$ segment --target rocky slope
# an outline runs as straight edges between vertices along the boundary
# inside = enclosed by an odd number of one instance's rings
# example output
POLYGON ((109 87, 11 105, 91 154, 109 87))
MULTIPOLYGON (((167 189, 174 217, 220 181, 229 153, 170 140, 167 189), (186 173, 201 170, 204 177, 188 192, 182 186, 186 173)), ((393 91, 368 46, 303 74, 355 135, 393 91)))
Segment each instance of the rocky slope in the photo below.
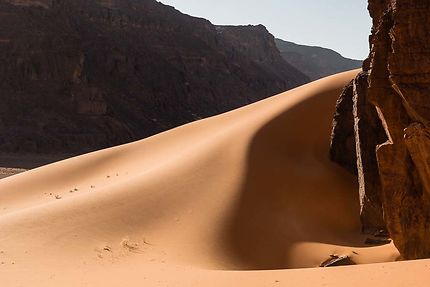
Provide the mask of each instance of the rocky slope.
POLYGON ((39 0, 0 0, 0 136, 0 152, 80 153, 115 145, 145 137, 194 120, 210 116, 236 108, 308 82, 309 78, 283 60, 275 46, 273 36, 263 27, 216 27, 206 20, 189 16, 153 0, 39 0))
POLYGON ((279 39, 275 39, 276 44, 281 53, 281 56, 289 63, 304 73, 313 80, 316 80, 327 76, 361 67, 363 61, 357 60, 349 59, 332 50, 325 48, 301 45, 279 39))
POLYGON ((373 20, 373 27, 370 39, 372 48, 370 54, 363 67, 364 72, 351 83, 351 88, 347 88, 339 100, 335 117, 332 139, 332 159, 351 169, 356 158, 359 179, 363 226, 366 231, 374 230, 386 226, 396 246, 405 259, 430 258, 430 102, 429 98, 430 90, 430 20, 430 2, 415 0, 369 0, 369 10, 373 20), (341 158, 340 154, 347 155, 341 158))

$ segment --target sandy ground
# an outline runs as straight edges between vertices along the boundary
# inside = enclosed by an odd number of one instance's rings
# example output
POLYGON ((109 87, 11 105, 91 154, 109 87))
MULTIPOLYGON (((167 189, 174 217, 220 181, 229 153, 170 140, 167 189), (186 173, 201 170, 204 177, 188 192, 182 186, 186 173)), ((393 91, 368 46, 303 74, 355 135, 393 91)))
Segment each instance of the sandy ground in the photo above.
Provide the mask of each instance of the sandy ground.
POLYGON ((341 89, 358 71, 354 71, 326 78, 257 103, 222 115, 183 126, 141 141, 65 160, 0 180, 0 276, 3 286, 364 286, 430 286, 430 261, 393 262, 400 256, 392 244, 376 247, 366 246, 360 229, 356 179, 328 160, 328 143, 334 106, 341 89), (333 254, 347 255, 360 266, 318 268, 319 264, 333 254))

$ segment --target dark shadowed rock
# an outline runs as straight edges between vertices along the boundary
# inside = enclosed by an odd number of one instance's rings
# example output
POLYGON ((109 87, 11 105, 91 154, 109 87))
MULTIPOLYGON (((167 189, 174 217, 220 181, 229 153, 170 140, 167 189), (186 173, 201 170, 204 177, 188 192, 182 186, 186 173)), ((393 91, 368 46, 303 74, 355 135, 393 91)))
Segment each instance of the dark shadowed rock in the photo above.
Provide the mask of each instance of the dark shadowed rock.
POLYGON ((376 155, 376 145, 385 140, 386 138, 382 125, 378 117, 376 109, 368 100, 367 90, 368 78, 368 72, 362 72, 353 80, 347 85, 339 98, 336 107, 336 111, 333 122, 333 127, 331 139, 330 155, 331 159, 339 164, 349 171, 358 175, 360 205, 361 207, 361 218, 364 232, 371 234, 386 227, 383 220, 382 207, 380 191, 381 190, 376 155))
POLYGON ((330 258, 329 258, 320 264, 320 267, 333 267, 350 265, 354 265, 357 264, 350 259, 348 255, 339 255, 341 256, 335 255, 330 255, 330 258))
POLYGON ((361 217, 364 233, 373 233, 386 228, 383 218, 382 204, 381 199, 381 187, 376 156, 376 145, 386 140, 386 136, 381 122, 378 116, 375 106, 370 103, 368 99, 368 90, 367 88, 369 72, 362 72, 356 78, 353 83, 353 109, 356 152, 359 189, 359 195, 361 210, 361 217))
POLYGON ((351 81, 343 90, 336 104, 336 109, 333 121, 333 126, 330 144, 330 156, 331 160, 338 163, 352 173, 357 174, 356 150, 354 126, 353 105, 353 87, 354 81, 351 81))
POLYGON ((206 20, 185 15, 154 0, 39 0, 0 0, 0 134, 0 152, 73 153, 81 153, 124 143, 146 137, 192 121, 224 112, 262 99, 308 82, 309 78, 285 62, 280 56, 272 36, 264 27, 240 27, 240 33, 230 33, 228 27, 224 29, 215 26, 206 20))
POLYGON ((292 65, 282 57, 275 43, 275 39, 273 35, 269 33, 265 26, 261 25, 254 26, 250 25, 245 26, 217 26, 217 31, 225 40, 226 46, 233 52, 229 54, 231 61, 235 61, 238 55, 243 55, 252 60, 267 71, 270 71, 274 74, 279 74, 290 75, 286 81, 291 81, 291 84, 298 82, 303 81, 303 71, 292 65))
POLYGON ((364 243, 367 245, 370 245, 377 246, 389 244, 391 243, 391 239, 387 238, 367 238, 364 243))

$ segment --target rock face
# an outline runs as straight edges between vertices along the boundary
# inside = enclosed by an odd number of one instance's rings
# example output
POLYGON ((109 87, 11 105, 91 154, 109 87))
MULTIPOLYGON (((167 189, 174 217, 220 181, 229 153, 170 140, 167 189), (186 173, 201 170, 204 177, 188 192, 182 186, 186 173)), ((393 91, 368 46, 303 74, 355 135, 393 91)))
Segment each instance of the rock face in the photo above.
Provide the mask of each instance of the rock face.
MULTIPOLYGON (((222 35, 229 50, 231 49, 230 60, 235 61, 239 55, 244 55, 265 69, 275 74, 281 72, 284 74, 291 74, 294 79, 294 69, 287 60, 288 65, 285 65, 285 61, 282 57, 276 45, 274 37, 267 30, 263 25, 252 26, 250 25, 247 26, 217 26, 218 33, 222 35)), ((294 80, 301 80, 299 78, 294 80)), ((302 72, 299 68, 298 70, 302 72)))
MULTIPOLYGON (((359 179, 363 226, 365 230, 370 231, 381 227, 382 217, 395 244, 405 259, 430 258, 430 99, 430 52, 430 22, 427 18, 430 14, 430 2, 414 0, 399 0, 383 1, 369 0, 369 10, 373 20, 372 34, 370 38, 371 52, 363 67, 364 72, 353 82, 353 92, 343 96, 353 107, 354 127, 351 126, 350 106, 346 108, 338 105, 333 131, 331 155, 342 152, 355 153, 351 145, 344 144, 345 135, 354 131, 356 146, 355 150, 359 179)), ((352 163, 333 158, 338 162, 350 169, 352 163)))
POLYGON ((276 48, 273 37, 264 27, 216 27, 206 20, 185 15, 154 0, 0 0, 0 152, 75 153, 82 153, 143 138, 182 124, 230 110, 309 82, 309 78, 284 61, 276 48))
POLYGON ((305 46, 279 39, 275 39, 276 44, 281 53, 281 56, 289 63, 304 73, 312 79, 310 80, 316 80, 334 74, 359 68, 361 67, 363 61, 350 59, 344 57, 338 53, 332 50, 320 47, 305 46))
POLYGON ((356 149, 354 125, 353 106, 353 97, 354 81, 351 81, 344 89, 336 104, 336 109, 333 121, 333 127, 330 150, 330 159, 338 163, 352 173, 357 175, 356 149))

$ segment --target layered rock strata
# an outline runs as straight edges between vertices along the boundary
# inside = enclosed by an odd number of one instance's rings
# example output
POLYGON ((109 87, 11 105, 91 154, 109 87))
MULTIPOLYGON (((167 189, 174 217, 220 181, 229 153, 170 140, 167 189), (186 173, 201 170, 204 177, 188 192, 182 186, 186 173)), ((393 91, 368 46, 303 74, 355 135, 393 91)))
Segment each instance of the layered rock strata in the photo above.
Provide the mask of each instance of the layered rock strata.
POLYGON ((216 27, 206 20, 189 16, 154 0, 0 0, 0 152, 17 153, 58 153, 77 154, 95 150, 140 139, 192 121, 218 114, 262 99, 308 82, 309 78, 283 60, 274 42, 274 38, 263 26, 229 27, 216 27))

